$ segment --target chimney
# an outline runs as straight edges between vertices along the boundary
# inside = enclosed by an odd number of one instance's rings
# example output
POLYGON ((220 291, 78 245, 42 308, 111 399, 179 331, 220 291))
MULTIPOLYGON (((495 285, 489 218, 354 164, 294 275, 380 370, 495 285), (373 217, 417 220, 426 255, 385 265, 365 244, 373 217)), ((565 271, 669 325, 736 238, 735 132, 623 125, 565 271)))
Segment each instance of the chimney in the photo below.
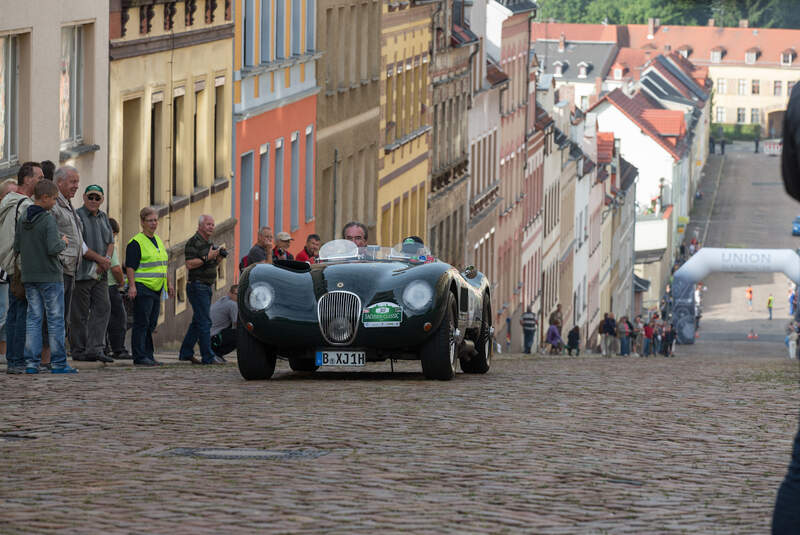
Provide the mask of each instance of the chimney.
POLYGON ((741 28, 748 28, 749 26, 749 20, 747 19, 740 19, 739 22, 738 27, 741 28))
POLYGON ((565 50, 566 46, 566 42, 565 33, 561 32, 559 41, 558 50, 558 51, 563 53, 565 50))
POLYGON ((713 18, 709 18, 707 24, 707 26, 711 27, 715 26, 715 19, 713 18))
POLYGON ((655 32, 656 28, 656 19, 652 18, 648 18, 648 29, 647 38, 649 39, 653 39, 654 37, 655 32))

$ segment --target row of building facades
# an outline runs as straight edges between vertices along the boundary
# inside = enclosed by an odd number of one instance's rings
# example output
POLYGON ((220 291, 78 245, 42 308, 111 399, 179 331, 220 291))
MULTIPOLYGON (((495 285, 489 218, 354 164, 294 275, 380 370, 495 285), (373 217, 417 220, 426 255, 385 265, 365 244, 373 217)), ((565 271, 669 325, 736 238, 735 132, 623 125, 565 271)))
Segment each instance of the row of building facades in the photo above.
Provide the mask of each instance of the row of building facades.
MULTIPOLYGON (((179 295, 163 304, 158 340, 167 344, 178 339, 188 323, 183 245, 194 233, 198 216, 211 213, 218 225, 213 240, 233 252, 219 268, 218 293, 238 277, 237 260, 248 251, 262 225, 291 233, 297 251, 312 231, 325 241, 338 237, 344 222, 357 219, 369 228, 369 243, 392 245, 408 235, 420 235, 440 259, 458 266, 474 265, 492 280, 492 310, 498 338, 520 347, 519 315, 529 305, 546 328, 548 315, 561 304, 565 330, 580 325, 583 339, 592 343, 604 311, 627 316, 656 304, 670 271, 708 151, 713 83, 739 88, 744 76, 783 84, 786 92, 759 105, 721 91, 715 98, 716 119, 731 118, 727 108, 746 108, 773 135, 790 85, 797 54, 787 44, 776 57, 772 45, 733 59, 744 39, 736 34, 718 62, 712 47, 707 64, 691 56, 706 50, 686 31, 658 26, 577 25, 535 22, 537 5, 529 0, 398 0, 97 0, 1 0, 0 11, 0 176, 13 176, 21 161, 47 159, 79 168, 83 187, 94 182, 107 190, 107 212, 121 223, 121 244, 139 231, 138 212, 145 205, 155 206, 179 295)), ((758 32, 745 26, 735 29, 708 28, 715 33, 758 32)))

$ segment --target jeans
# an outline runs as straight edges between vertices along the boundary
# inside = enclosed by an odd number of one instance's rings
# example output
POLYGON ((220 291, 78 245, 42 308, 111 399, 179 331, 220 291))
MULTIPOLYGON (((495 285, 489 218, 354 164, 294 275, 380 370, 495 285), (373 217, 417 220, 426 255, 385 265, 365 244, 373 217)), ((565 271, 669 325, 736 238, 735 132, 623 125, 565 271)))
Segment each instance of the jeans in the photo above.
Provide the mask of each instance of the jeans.
POLYGON ((8 308, 9 283, 0 283, 0 341, 6 341, 5 326, 8 308))
POLYGON ((132 328, 132 336, 131 347, 134 362, 140 362, 154 359, 154 346, 152 336, 157 324, 160 311, 160 303, 161 293, 152 290, 137 282, 136 287, 137 293, 134 303, 134 320, 132 328))
POLYGON ((800 533, 800 429, 794 439, 793 451, 787 474, 778 490, 772 522, 772 531, 773 535, 795 534, 800 533))
POLYGON ((630 337, 628 336, 621 336, 620 339, 620 347, 621 345, 620 353, 623 355, 629 355, 630 353, 630 337))
POLYGON ((105 346, 105 336, 108 324, 110 312, 110 306, 107 281, 105 277, 98 280, 81 280, 76 282, 72 300, 70 315, 70 347, 73 358, 92 357, 96 358, 103 355, 105 346))
POLYGON ((769 320, 772 320, 772 313, 773 309, 772 307, 768 307, 769 315, 769 320))
POLYGON ((43 344, 42 329, 42 322, 46 317, 48 324, 48 333, 51 352, 51 364, 54 369, 64 368, 66 364, 64 307, 64 286, 62 281, 53 283, 24 283, 27 301, 26 336, 24 350, 25 366, 38 368, 40 363, 43 344))
POLYGON ((524 347, 524 353, 528 354, 531 352, 531 348, 533 344, 535 332, 535 329, 523 329, 524 347))
POLYGON ((651 353, 652 349, 652 339, 650 338, 645 337, 644 340, 643 348, 642 353, 643 356, 647 356, 651 353))
POLYGON ((6 320, 7 353, 6 355, 9 368, 14 367, 19 368, 24 367, 25 363, 24 351, 26 336, 27 301, 18 299, 14 294, 9 291, 8 298, 8 310, 6 320))
POLYGON ((117 283, 112 286, 108 286, 108 291, 110 306, 110 315, 107 330, 107 339, 112 353, 116 354, 127 351, 125 347, 125 339, 127 328, 127 314, 117 283))
POLYGON ((193 355, 195 344, 199 344, 203 362, 211 362, 215 355, 211 347, 210 329, 212 324, 210 316, 210 310, 212 294, 212 289, 210 285, 196 281, 188 283, 186 293, 193 310, 193 317, 182 344, 179 353, 179 358, 187 358, 193 355))

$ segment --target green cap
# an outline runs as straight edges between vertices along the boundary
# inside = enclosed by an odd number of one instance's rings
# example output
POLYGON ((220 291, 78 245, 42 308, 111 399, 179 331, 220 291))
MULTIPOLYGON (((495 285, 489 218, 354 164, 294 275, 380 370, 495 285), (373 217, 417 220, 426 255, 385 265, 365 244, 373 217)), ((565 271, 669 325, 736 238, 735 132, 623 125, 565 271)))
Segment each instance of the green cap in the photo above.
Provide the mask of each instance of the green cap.
POLYGON ((101 186, 94 184, 92 185, 87 186, 84 193, 88 193, 92 191, 96 191, 104 195, 104 191, 101 186))

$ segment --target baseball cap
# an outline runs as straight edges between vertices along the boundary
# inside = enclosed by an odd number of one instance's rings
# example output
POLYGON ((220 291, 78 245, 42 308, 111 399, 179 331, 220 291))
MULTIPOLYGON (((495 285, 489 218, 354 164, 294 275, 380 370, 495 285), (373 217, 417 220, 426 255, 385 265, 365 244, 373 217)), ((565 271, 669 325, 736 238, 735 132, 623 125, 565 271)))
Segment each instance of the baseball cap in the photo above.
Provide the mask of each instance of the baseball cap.
POLYGON ((100 193, 104 195, 104 191, 101 186, 95 184, 87 186, 84 193, 88 193, 91 191, 95 191, 100 193))
POLYGON ((288 232, 282 231, 284 232, 281 232, 277 233, 276 240, 279 241, 290 241, 294 239, 291 236, 288 232))

